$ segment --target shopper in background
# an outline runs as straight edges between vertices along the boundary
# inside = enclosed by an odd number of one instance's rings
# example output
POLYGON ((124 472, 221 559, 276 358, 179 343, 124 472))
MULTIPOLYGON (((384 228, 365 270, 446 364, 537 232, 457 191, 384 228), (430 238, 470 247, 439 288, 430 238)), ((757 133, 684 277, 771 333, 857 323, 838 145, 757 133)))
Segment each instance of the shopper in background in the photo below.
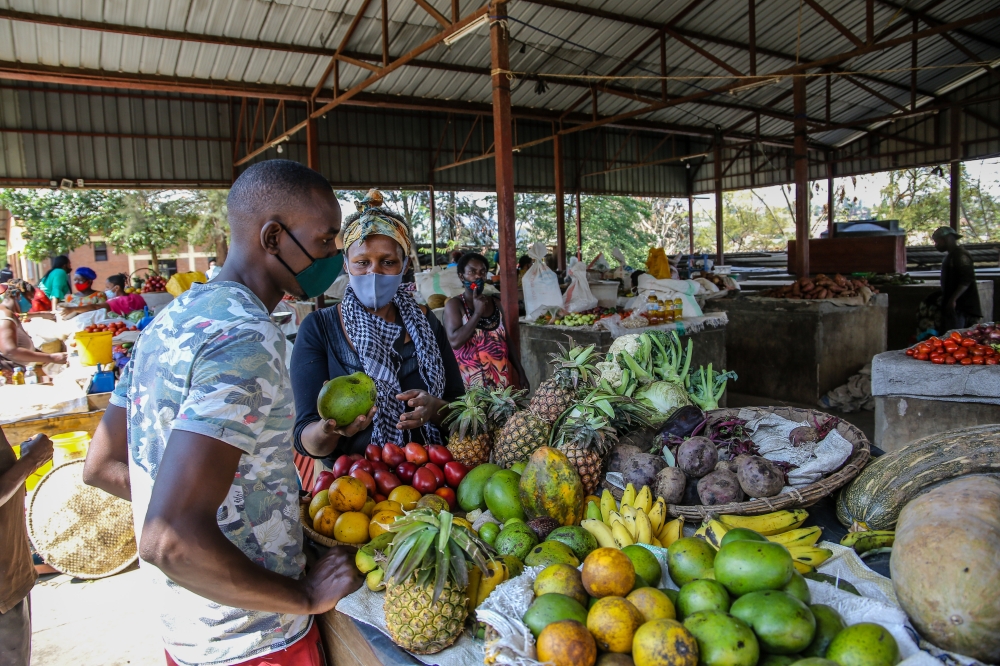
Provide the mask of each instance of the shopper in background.
POLYGON ((69 258, 64 255, 55 256, 51 261, 51 268, 43 277, 40 286, 51 302, 57 304, 62 301, 72 291, 68 273, 71 269, 69 258))
POLYGON ((221 272, 222 268, 218 266, 215 258, 211 258, 208 263, 208 269, 206 273, 206 276, 209 281, 213 280, 221 272))
POLYGON ((68 355, 64 352, 49 354, 36 351, 31 338, 24 329, 18 316, 22 313, 23 303, 22 297, 27 291, 36 291, 23 280, 13 279, 7 283, 7 288, 0 301, 0 371, 7 375, 17 366, 24 367, 30 363, 50 363, 65 364, 68 355))
POLYGON ((9 263, 2 269, 0 269, 0 283, 5 283, 14 277, 14 274, 9 263))
POLYGON ((127 277, 123 272, 106 278, 105 287, 106 306, 111 312, 124 317, 137 310, 142 310, 145 306, 145 301, 139 293, 126 293, 127 277))
POLYGON ((74 317, 81 313, 104 308, 106 297, 105 293, 94 290, 92 286, 97 277, 96 272, 87 267, 81 267, 76 269, 73 276, 73 283, 78 293, 68 296, 59 306, 63 313, 63 317, 67 319, 74 317))
POLYGON ((20 460, 15 456, 15 452, 0 428, 0 663, 4 666, 28 666, 30 660, 32 631, 31 627, 30 592, 37 578, 29 544, 25 520, 25 483, 27 478, 53 457, 53 444, 45 434, 38 434, 21 444, 20 460))
POLYGON ((951 227, 941 226, 931 235, 937 251, 947 253, 942 264, 941 275, 942 301, 942 334, 950 330, 967 328, 981 321, 982 313, 973 260, 969 252, 957 243, 961 236, 951 227))

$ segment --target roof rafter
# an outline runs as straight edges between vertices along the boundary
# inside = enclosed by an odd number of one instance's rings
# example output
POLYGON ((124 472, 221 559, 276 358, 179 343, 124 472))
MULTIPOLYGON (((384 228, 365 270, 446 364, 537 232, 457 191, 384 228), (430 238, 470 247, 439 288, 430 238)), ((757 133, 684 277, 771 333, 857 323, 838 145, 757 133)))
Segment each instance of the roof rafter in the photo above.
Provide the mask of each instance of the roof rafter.
MULTIPOLYGON (((907 14, 912 17, 918 18, 930 25, 938 25, 944 22, 932 16, 928 13, 930 9, 941 3, 935 2, 927 8, 921 9, 915 9, 905 6, 910 3, 901 4, 892 0, 875 0, 885 6, 907 14)), ((1000 49, 1000 43, 987 37, 966 29, 957 29, 955 32, 967 38, 996 49, 1000 49)))
POLYGON ((825 21, 836 29, 857 47, 863 47, 865 42, 859 38, 849 29, 839 21, 829 12, 825 9, 815 0, 804 0, 805 4, 809 5, 812 9, 822 17, 825 21))

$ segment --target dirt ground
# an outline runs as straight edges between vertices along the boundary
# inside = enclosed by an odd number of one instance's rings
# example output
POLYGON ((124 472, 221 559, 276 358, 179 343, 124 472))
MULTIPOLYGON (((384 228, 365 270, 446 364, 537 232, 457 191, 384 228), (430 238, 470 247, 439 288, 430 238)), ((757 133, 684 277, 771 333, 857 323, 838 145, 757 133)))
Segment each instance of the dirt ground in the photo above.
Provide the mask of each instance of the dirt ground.
POLYGON ((165 663, 162 645, 153 609, 144 601, 148 596, 143 594, 144 578, 135 568, 105 579, 84 581, 62 574, 42 577, 31 592, 33 633, 32 666, 63 666, 70 663, 76 666, 161 666, 165 663))

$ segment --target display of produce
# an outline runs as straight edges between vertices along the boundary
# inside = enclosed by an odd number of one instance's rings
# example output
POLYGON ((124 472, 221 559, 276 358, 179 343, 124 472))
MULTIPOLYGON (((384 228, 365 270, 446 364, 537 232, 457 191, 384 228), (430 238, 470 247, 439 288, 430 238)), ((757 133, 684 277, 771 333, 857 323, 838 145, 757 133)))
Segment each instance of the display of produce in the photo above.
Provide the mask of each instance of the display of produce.
POLYGON ((574 326, 590 326, 602 319, 618 314, 617 308, 606 308, 596 307, 577 313, 567 313, 554 315, 550 313, 543 314, 533 322, 537 325, 574 326))
POLYGON ((996 560, 1000 548, 1000 480, 988 476, 970 475, 945 483, 907 503, 899 515, 895 543, 890 563, 893 586, 900 603, 919 632, 938 647, 991 663, 1000 663, 1000 566, 996 560))
POLYGON ((908 444, 904 449, 884 454, 870 462, 851 483, 839 492, 836 504, 837 517, 842 524, 850 526, 856 523, 870 530, 888 530, 895 527, 898 515, 906 503, 929 488, 947 480, 970 474, 994 473, 1000 460, 1000 426, 989 425, 963 429, 926 437, 908 444))
POLYGON ((997 365, 1000 361, 1000 332, 991 324, 964 332, 953 331, 943 339, 934 336, 907 349, 905 353, 916 360, 949 365, 997 365))
POLYGON ((110 331, 115 336, 126 331, 137 331, 138 329, 134 326, 124 321, 113 321, 105 323, 97 324, 86 326, 82 331, 90 333, 110 331))
POLYGON ((153 272, 144 282, 141 289, 142 293, 154 293, 165 292, 166 290, 167 279, 153 272))
POLYGON ((777 288, 760 292, 759 296, 773 298, 798 299, 823 299, 844 298, 860 296, 866 291, 872 293, 878 293, 864 278, 853 278, 837 274, 831 277, 821 273, 813 277, 801 277, 791 284, 777 288))

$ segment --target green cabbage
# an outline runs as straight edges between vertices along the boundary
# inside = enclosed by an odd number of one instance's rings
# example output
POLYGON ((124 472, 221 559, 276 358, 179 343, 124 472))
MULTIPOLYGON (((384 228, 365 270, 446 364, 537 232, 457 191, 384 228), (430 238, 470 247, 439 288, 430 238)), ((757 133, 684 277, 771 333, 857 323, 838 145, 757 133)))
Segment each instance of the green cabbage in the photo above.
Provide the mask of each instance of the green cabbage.
POLYGON ((649 419, 650 423, 655 426, 667 420, 678 408, 691 404, 687 391, 682 384, 671 381, 660 381, 644 385, 635 394, 635 398, 642 404, 649 408, 653 413, 649 419))

